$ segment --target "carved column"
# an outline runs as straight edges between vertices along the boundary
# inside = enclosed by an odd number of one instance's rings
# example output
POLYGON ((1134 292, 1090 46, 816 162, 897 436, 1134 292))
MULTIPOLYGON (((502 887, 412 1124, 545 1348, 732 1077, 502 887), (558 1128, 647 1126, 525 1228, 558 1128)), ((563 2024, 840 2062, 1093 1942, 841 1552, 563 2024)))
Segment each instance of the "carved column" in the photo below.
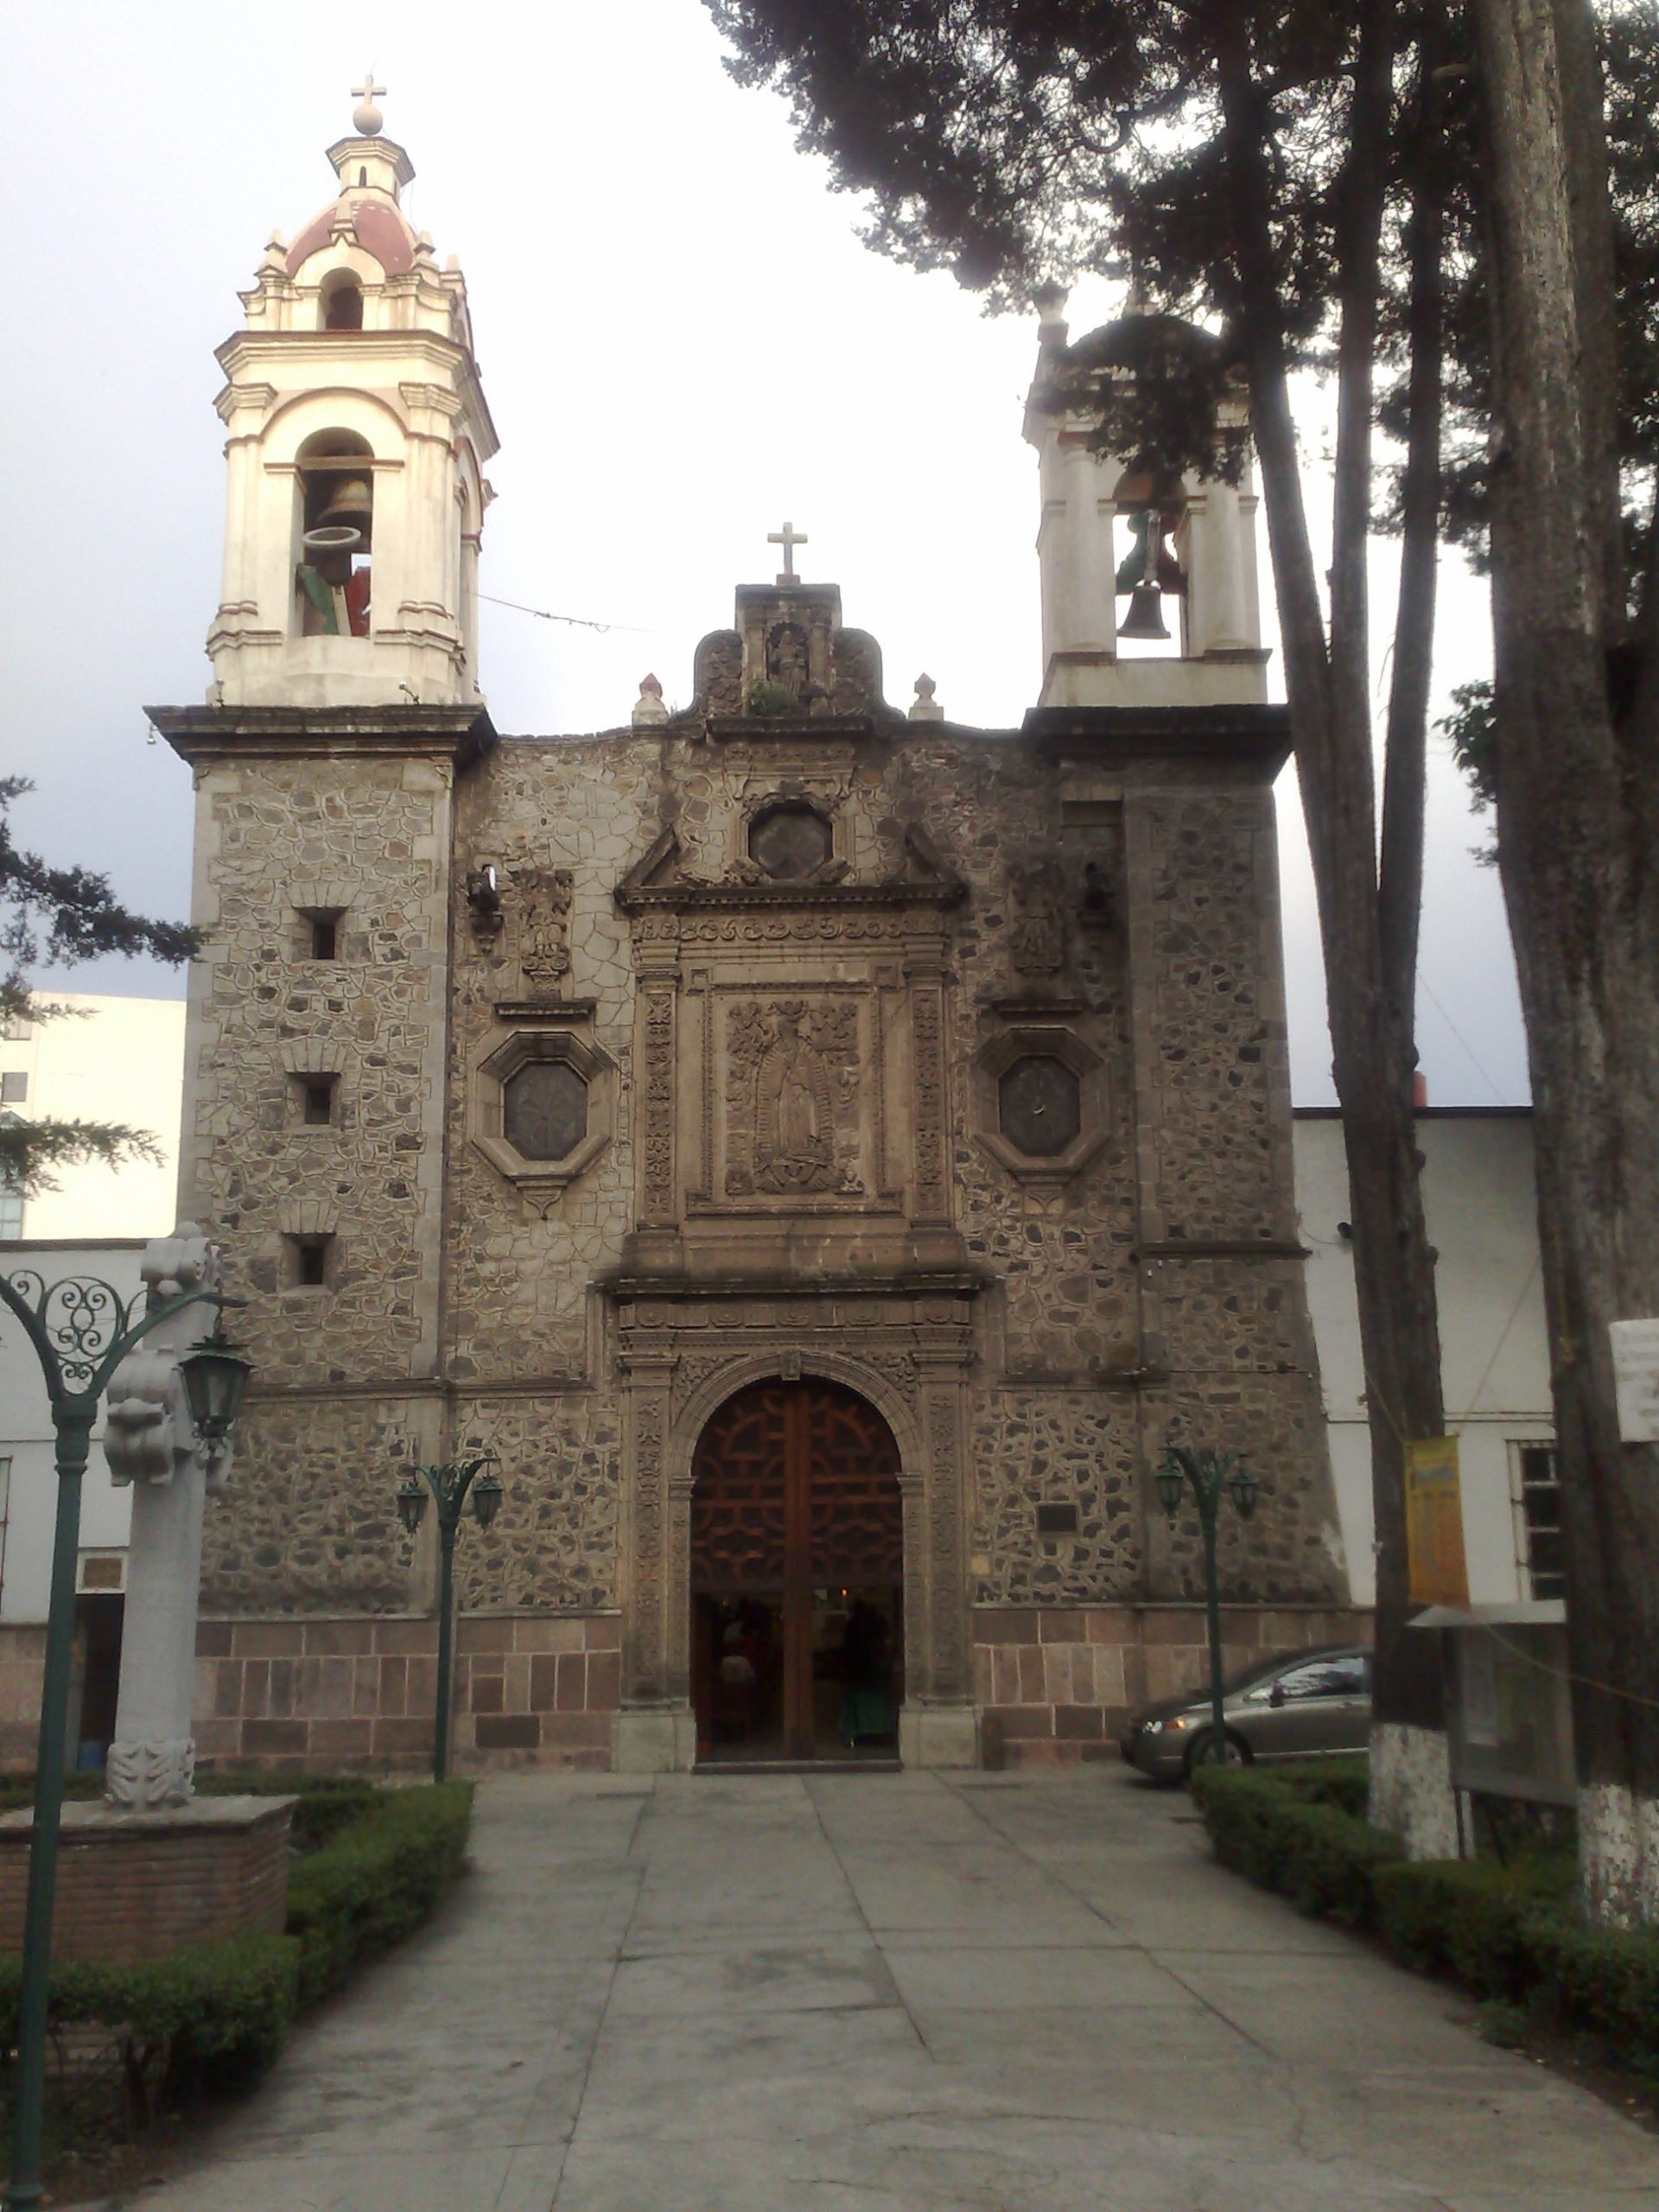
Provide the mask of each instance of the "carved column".
MULTIPOLYGON (((926 1258, 928 1236, 950 1233, 952 1222, 947 1004, 944 938, 931 934, 912 940, 906 966, 911 1011, 912 1062, 912 1185, 909 1211, 919 1257, 926 1258)), ((940 1246, 937 1256, 947 1265, 955 1255, 955 1248, 940 1246)))
POLYGON ((635 1230, 635 1260, 641 1268, 679 1263, 679 1181, 675 1172, 675 1116, 677 1112, 675 1054, 679 996, 679 915, 654 911, 635 918, 635 972, 640 982, 637 999, 637 1135, 639 1139, 639 1206, 635 1230))
POLYGON ((964 1355, 956 1350, 917 1355, 921 1385, 919 1404, 925 1459, 918 1528, 908 1494, 906 1498, 907 1679, 900 1737, 901 1755, 907 1765, 920 1767, 974 1767, 979 1761, 976 1716, 970 1694, 965 1552, 967 1456, 965 1443, 964 1355), (918 1680, 909 1673, 912 1649, 923 1656, 918 1680), (925 1587, 918 1608, 913 1586, 918 1579, 925 1587))
POLYGON ((625 1354, 623 1363, 628 1376, 623 1529, 623 1698, 616 1728, 615 1765, 620 1771, 667 1771, 690 1768, 695 1752, 695 1729, 683 1682, 677 1690, 671 1675, 683 1670, 683 1632, 672 1633, 670 1611, 683 1574, 675 1572, 675 1547, 689 1531, 689 1491, 683 1502, 671 1496, 665 1459, 671 1422, 671 1352, 664 1347, 625 1354), (682 1654, 677 1669, 673 1659, 676 1645, 682 1654))

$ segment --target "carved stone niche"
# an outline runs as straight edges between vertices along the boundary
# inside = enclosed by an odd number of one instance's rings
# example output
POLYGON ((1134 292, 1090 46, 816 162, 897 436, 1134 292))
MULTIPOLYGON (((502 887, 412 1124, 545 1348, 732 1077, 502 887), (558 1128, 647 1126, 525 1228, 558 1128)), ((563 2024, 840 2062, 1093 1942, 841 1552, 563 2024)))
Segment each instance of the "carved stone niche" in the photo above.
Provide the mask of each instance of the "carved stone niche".
POLYGON ((982 1150, 1022 1185, 1037 1191, 1058 1192, 1084 1170, 1096 1156, 1109 1135, 1109 1105, 1105 1067, 1099 1055, 1065 1024, 1045 1023, 1013 1026, 992 1036, 977 1050, 973 1066, 976 1139, 982 1150))
POLYGON ((499 1173, 513 1185, 531 1211, 543 1220, 570 1183, 594 1164, 612 1141, 615 1117, 616 1067, 609 1054, 592 1039, 563 1029, 519 1029, 508 1036, 479 1062, 474 1071, 472 1105, 472 1141, 499 1173))

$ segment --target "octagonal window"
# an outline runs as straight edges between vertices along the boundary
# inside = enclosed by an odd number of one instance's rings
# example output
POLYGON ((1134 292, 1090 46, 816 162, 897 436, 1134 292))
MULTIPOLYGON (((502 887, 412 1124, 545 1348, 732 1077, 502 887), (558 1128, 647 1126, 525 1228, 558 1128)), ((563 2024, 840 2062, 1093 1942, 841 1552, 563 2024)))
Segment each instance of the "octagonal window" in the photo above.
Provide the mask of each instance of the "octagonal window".
POLYGON ((772 880, 798 882, 810 877, 832 856, 832 835, 830 823, 816 809, 805 804, 789 803, 769 807, 757 815, 748 829, 748 846, 751 857, 772 880))
POLYGON ((517 1069, 502 1085, 503 1132, 507 1141, 526 1161, 552 1161, 564 1159, 588 1135, 588 1085, 585 1077, 565 1060, 534 1060, 517 1069))
POLYGON ((1077 1138, 1081 1126, 1081 1085, 1078 1075, 1057 1056, 1032 1054, 1017 1058, 1002 1074, 998 1084, 999 1128, 1005 1140, 1026 1154, 1038 1158, 1051 1157, 1064 1152, 1077 1138))

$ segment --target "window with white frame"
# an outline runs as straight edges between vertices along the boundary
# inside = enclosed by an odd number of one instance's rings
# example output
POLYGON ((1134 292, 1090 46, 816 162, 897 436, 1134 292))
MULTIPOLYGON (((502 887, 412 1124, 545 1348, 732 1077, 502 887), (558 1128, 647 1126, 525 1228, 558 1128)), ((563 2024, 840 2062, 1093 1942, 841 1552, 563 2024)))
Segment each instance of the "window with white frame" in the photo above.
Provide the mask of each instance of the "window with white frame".
POLYGON ((1523 1595, 1535 1599, 1556 1599, 1565 1596, 1558 1454, 1554 1443, 1515 1440, 1510 1446, 1518 1576, 1523 1595))

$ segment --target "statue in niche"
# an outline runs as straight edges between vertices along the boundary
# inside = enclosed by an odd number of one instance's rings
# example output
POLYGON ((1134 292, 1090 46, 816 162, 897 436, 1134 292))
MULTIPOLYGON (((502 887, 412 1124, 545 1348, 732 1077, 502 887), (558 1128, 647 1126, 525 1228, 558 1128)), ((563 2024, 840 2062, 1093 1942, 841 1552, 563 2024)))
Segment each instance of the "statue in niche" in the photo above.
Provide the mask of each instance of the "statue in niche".
POLYGON ((793 709, 801 706, 809 682, 809 640, 805 630, 797 623, 785 621, 772 625, 766 639, 766 681, 787 695, 793 709))
POLYGON ((518 954, 522 977, 533 995, 556 988, 569 970, 569 925, 573 885, 569 871, 531 868, 515 869, 512 880, 522 901, 518 918, 518 954))
POLYGON ((789 1000, 767 1007, 751 1002, 734 1007, 728 1030, 728 1060, 731 1074, 731 1155, 725 1184, 730 1194, 817 1192, 857 1195, 862 1188, 855 1172, 856 1130, 849 1127, 856 1077, 856 1008, 849 1002, 820 1007, 810 1013, 804 1000, 789 1000))
POLYGON ((1021 976, 1052 976, 1062 968, 1065 954, 1063 889, 1059 869, 1053 861, 1039 861, 1010 870, 1009 883, 1012 909, 1009 928, 1010 958, 1014 971, 1021 976))

